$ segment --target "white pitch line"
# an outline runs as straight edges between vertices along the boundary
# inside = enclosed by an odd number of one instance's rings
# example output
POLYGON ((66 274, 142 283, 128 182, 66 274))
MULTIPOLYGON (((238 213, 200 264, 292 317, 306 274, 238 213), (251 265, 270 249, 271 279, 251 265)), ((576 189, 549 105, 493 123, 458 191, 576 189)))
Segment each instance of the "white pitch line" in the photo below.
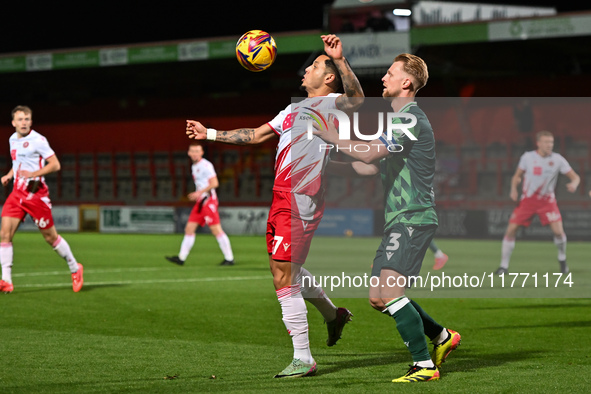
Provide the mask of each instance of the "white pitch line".
MULTIPOLYGON (((85 282, 84 286, 95 286, 118 285, 150 284, 165 283, 180 283, 203 282, 228 281, 259 280, 266 279, 271 279, 270 274, 265 276, 255 276, 233 277, 214 277, 196 278, 174 279, 137 280, 114 281, 96 282, 85 282)), ((28 288, 36 287, 34 288, 53 287, 71 287, 72 283, 55 283, 53 284, 16 284, 18 288, 28 288)))
MULTIPOLYGON (((168 267, 157 268, 159 267, 146 267, 144 268, 132 268, 110 269, 84 269, 84 273, 87 274, 117 273, 130 272, 144 272, 164 270, 169 270, 168 267)), ((11 276, 15 277, 42 276, 48 276, 63 275, 68 273, 67 267, 63 270, 59 271, 37 272, 25 273, 16 273, 11 276)))

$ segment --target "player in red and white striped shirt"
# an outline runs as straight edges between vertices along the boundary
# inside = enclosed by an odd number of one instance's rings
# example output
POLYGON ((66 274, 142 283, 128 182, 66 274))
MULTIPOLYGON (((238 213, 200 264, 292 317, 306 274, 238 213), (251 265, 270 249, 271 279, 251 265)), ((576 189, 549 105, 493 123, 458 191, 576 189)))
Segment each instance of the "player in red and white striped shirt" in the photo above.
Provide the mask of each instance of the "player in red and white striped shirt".
POLYGON ((514 201, 518 201, 518 193, 517 188, 523 179, 521 199, 511 215, 502 244, 502 255, 500 267, 496 271, 497 275, 508 273, 509 261, 515 245, 515 238, 517 230, 522 226, 528 227, 536 214, 543 226, 549 225, 554 235, 554 242, 558 249, 558 258, 561 272, 565 274, 570 271, 566 262, 566 249, 567 239, 563 227, 562 218, 557 205, 554 191, 559 174, 565 174, 571 181, 565 186, 569 192, 574 193, 580 182, 580 178, 572 168, 564 157, 557 153, 553 152, 554 138, 551 132, 543 131, 537 133, 537 150, 525 152, 521 157, 516 171, 511 182, 510 198, 514 201))
POLYGON ((67 263, 71 272, 74 292, 80 291, 83 284, 83 266, 76 261, 67 242, 58 234, 53 221, 49 192, 43 176, 60 170, 60 162, 45 137, 31 129, 32 123, 32 110, 25 106, 17 106, 12 112, 12 124, 16 132, 9 138, 12 167, 10 171, 1 178, 2 185, 7 186, 11 179, 14 179, 14 186, 2 209, 2 219, 0 229, 0 263, 2 267, 2 279, 0 283, 0 291, 7 293, 13 291, 14 287, 12 283, 13 248, 12 241, 15 233, 27 214, 31 216, 46 241, 67 263))
POLYGON ((195 234, 198 227, 208 225, 212 234, 216 239, 223 254, 224 258, 220 265, 234 265, 234 257, 229 239, 222 228, 218 211, 218 199, 215 189, 220 185, 213 164, 203 157, 204 153, 203 146, 196 142, 189 147, 188 155, 193 163, 191 167, 192 175, 195 185, 196 190, 188 195, 189 199, 195 203, 185 227, 185 234, 178 255, 164 257, 169 261, 183 266, 195 242, 195 234))
POLYGON ((255 129, 245 128, 228 131, 220 131, 205 128, 200 122, 188 119, 186 131, 190 138, 212 140, 241 145, 262 143, 275 136, 279 137, 275 168, 275 180, 273 190, 273 200, 267 224, 267 250, 276 293, 281 306, 284 324, 292 338, 294 353, 292 363, 275 377, 279 378, 311 375, 316 372, 316 365, 309 346, 306 300, 313 304, 323 315, 329 332, 328 347, 335 344, 351 315, 347 309, 335 307, 321 287, 311 281, 303 281, 302 277, 314 278, 302 266, 307 256, 313 235, 321 220, 324 208, 324 191, 321 178, 329 158, 326 150, 320 149, 326 143, 317 136, 309 137, 306 132, 307 119, 326 122, 319 114, 319 109, 337 109, 347 112, 356 110, 362 103, 362 99, 350 99, 364 97, 362 89, 344 56, 340 39, 334 35, 321 36, 326 54, 318 56, 306 70, 301 86, 309 96, 302 101, 288 106, 272 120, 255 129), (335 94, 342 86, 346 89, 344 94, 335 94))

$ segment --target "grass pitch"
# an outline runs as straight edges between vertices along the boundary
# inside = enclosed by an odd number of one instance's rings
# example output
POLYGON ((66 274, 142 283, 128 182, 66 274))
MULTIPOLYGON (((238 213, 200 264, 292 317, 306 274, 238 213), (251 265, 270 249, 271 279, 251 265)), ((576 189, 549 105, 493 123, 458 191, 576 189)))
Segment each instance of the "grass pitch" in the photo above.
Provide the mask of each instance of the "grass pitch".
MULTIPOLYGON (((364 289, 332 289, 335 304, 349 308, 355 316, 334 348, 325 347, 326 329, 319 313, 309 305, 310 341, 319 369, 316 377, 286 380, 273 379, 292 359, 291 340, 285 331, 268 268, 264 237, 231 237, 237 265, 218 267, 222 257, 214 237, 200 234, 184 267, 169 264, 163 257, 178 252, 181 235, 64 234, 79 261, 85 265, 85 286, 80 293, 73 293, 67 266, 36 233, 18 233, 15 238, 14 293, 0 296, 1 342, 0 393, 166 393, 223 392, 389 392, 478 393, 519 392, 588 392, 591 340, 590 243, 569 242, 568 253, 573 285, 556 294, 533 288, 533 280, 515 293, 503 293, 498 289, 415 289, 408 291, 438 322, 463 334, 462 345, 443 366, 441 381, 396 386, 389 381, 405 373, 411 360, 391 319, 369 308, 364 289)), ((318 238, 314 242, 307 268, 314 274, 361 275, 368 270, 379 240, 375 238, 318 238)), ((443 270, 449 276, 481 276, 498 268, 501 241, 436 240, 451 259, 443 270)), ((516 272, 542 275, 556 271, 556 251, 552 242, 518 242, 510 267, 516 272)), ((433 256, 428 250, 421 276, 442 273, 430 270, 433 256)))

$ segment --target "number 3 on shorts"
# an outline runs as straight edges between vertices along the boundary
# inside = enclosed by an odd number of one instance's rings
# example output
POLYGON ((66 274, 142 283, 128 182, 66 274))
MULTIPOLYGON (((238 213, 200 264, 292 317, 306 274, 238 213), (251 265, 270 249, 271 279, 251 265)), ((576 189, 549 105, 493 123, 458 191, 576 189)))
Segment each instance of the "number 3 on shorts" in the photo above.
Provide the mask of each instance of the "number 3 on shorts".
POLYGON ((390 241, 386 248, 387 251, 393 251, 398 250, 399 246, 400 248, 400 242, 399 244, 398 240, 401 236, 401 234, 399 233, 391 233, 390 236, 390 241))
POLYGON ((284 237, 282 236, 275 235, 274 238, 273 255, 277 252, 278 248, 281 244, 284 237))

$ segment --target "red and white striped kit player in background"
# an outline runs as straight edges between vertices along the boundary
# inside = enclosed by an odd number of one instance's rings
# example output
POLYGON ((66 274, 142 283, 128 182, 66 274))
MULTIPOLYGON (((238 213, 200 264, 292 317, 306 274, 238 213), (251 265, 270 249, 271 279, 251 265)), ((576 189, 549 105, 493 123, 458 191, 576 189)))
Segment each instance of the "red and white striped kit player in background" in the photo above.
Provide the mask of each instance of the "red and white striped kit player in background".
POLYGON ((43 176, 60 170, 60 162, 45 137, 31 129, 32 123, 32 110, 26 106, 16 106, 12 112, 12 124, 16 132, 9 138, 12 167, 10 171, 1 178, 2 185, 6 187, 11 179, 15 179, 13 189, 2 208, 0 234, 0 262, 2 269, 2 279, 0 283, 0 292, 9 293, 15 289, 12 283, 13 247, 12 240, 20 224, 28 213, 32 217, 44 238, 67 263, 71 273, 74 293, 80 291, 83 285, 83 266, 77 262, 67 242, 58 234, 54 225, 48 189, 43 176))
POLYGON ((318 137, 307 138, 307 118, 318 118, 318 110, 338 109, 347 112, 355 111, 362 103, 364 96, 360 84, 343 55, 341 40, 335 35, 322 36, 325 54, 318 56, 306 70, 300 87, 307 92, 307 98, 299 103, 288 106, 272 120, 256 128, 243 128, 225 131, 205 128, 199 121, 187 120, 186 132, 190 138, 201 140, 205 139, 239 145, 260 144, 274 137, 279 138, 275 167, 275 178, 272 203, 267 224, 267 249, 273 281, 281 308, 283 321, 291 337, 294 350, 293 361, 275 378, 296 377, 311 375, 316 372, 316 363, 311 354, 309 341, 306 300, 314 305, 324 317, 328 330, 327 346, 333 346, 340 337, 343 328, 352 315, 347 309, 335 307, 322 288, 315 283, 310 273, 303 267, 314 232, 320 222, 324 207, 322 176, 328 161, 326 150, 318 149, 324 142, 318 137), (345 93, 335 95, 343 86, 345 93), (313 280, 302 280, 303 276, 313 280))
POLYGON ((496 275, 508 274, 509 261, 515 245, 515 239, 517 231, 520 227, 528 227, 536 214, 539 218, 543 226, 549 225, 554 235, 554 242, 557 247, 560 272, 567 274, 569 270, 566 260, 566 249, 567 239, 563 227, 562 218, 557 205, 554 192, 559 174, 565 174, 571 181, 565 186, 570 193, 575 192, 580 182, 580 178, 562 155, 553 152, 554 136, 548 131, 539 131, 537 135, 537 150, 525 152, 521 157, 516 171, 511 181, 510 198, 514 201, 518 201, 518 193, 517 188, 523 179, 521 199, 511 215, 502 244, 502 254, 500 267, 496 270, 496 275))
POLYGON ((213 164, 203 157, 204 153, 204 149, 200 142, 195 142, 188 148, 188 155, 192 162, 191 170, 193 179, 195 184, 195 191, 189 194, 188 198, 195 203, 185 227, 185 234, 180 247, 179 254, 175 256, 165 256, 166 260, 183 266, 195 242, 195 237, 196 231, 199 226, 209 226, 212 234, 216 239, 224 257, 220 265, 226 266, 230 265, 234 265, 234 258, 230 240, 222 228, 218 211, 218 199, 215 189, 220 185, 213 164))

